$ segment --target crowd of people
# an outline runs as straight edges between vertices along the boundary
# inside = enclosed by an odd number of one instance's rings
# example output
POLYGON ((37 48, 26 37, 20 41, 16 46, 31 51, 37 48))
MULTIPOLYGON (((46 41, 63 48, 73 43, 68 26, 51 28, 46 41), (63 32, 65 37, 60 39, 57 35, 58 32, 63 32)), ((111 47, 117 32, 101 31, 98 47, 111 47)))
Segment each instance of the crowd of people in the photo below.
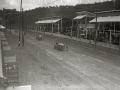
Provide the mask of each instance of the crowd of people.
POLYGON ((103 29, 101 32, 101 29, 97 30, 97 38, 96 35, 96 31, 94 27, 94 29, 90 29, 86 30, 83 28, 78 28, 75 24, 72 28, 72 29, 71 28, 71 26, 70 25, 66 25, 65 27, 65 24, 62 28, 60 27, 58 31, 58 27, 54 25, 53 28, 53 32, 52 30, 52 26, 50 25, 46 26, 39 26, 36 28, 38 32, 39 31, 45 32, 58 33, 59 32, 61 34, 74 37, 83 38, 89 40, 93 40, 97 39, 95 40, 99 42, 110 43, 115 45, 119 45, 119 39, 120 33, 119 35, 120 32, 114 32, 113 30, 111 34, 109 30, 107 29, 109 28, 104 28, 107 30, 103 31, 103 29), (72 32, 71 34, 71 30, 72 30, 72 32))

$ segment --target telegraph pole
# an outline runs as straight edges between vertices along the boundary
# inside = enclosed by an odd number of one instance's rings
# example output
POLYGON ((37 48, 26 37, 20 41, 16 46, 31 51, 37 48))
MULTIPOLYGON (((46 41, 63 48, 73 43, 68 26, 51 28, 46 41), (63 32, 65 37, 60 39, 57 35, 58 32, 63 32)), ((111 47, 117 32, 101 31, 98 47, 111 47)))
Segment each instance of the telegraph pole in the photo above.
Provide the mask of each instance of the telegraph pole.
POLYGON ((119 33, 119 56, 120 54, 120 31, 119 33))
POLYGON ((18 46, 20 46, 20 35, 21 23, 21 16, 20 14, 19 23, 19 39, 18 46))
POLYGON ((96 26, 95 31, 95 46, 96 48, 97 40, 97 9, 95 9, 96 13, 96 19, 95 28, 96 26))
POLYGON ((20 16, 19 20, 20 18, 19 23, 19 39, 18 46, 20 46, 21 42, 21 38, 20 40, 21 36, 21 15, 22 17, 21 13, 22 9, 21 11, 22 7, 22 0, 21 0, 20 9, 20 16))
POLYGON ((10 16, 10 36, 11 34, 11 14, 10 16))
POLYGON ((20 19, 19 32, 19 47, 22 43, 22 46, 24 46, 24 31, 23 24, 24 24, 23 21, 24 23, 23 18, 23 11, 22 4, 22 0, 21 0, 20 11, 20 19), (21 36, 21 34, 22 34, 22 35, 21 36))
POLYGON ((24 46, 24 22, 23 11, 23 7, 22 9, 22 46, 24 46))

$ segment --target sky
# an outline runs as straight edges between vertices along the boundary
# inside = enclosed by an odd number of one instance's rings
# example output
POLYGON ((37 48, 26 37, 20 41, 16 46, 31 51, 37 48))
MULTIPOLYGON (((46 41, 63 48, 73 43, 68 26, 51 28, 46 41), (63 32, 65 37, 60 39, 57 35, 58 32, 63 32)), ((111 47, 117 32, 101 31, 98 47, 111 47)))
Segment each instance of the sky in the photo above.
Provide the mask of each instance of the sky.
MULTIPOLYGON (((55 6, 58 5, 56 6, 63 5, 71 5, 82 4, 93 3, 98 2, 109 1, 111 0, 22 0, 23 9, 26 10, 33 9, 37 7, 43 7, 47 6, 45 7, 50 6, 55 6)), ((1 11, 3 8, 8 9, 17 9, 15 10, 20 11, 20 4, 21 0, 0 0, 0 7, 1 11)))

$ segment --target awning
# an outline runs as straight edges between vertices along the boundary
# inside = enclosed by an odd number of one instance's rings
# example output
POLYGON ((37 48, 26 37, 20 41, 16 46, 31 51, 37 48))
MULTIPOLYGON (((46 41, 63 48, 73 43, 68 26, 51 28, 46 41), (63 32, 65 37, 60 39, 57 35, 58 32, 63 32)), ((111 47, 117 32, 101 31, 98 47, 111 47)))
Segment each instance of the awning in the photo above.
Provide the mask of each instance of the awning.
POLYGON ((78 16, 72 19, 81 19, 85 17, 87 15, 81 15, 79 16, 78 16))
MULTIPOLYGON (((111 16, 107 17, 99 17, 97 18, 97 22, 120 22, 120 16, 111 16)), ((96 18, 90 21, 88 22, 96 22, 96 18)))
POLYGON ((37 25, 39 21, 36 21, 38 22, 35 22, 37 25))
POLYGON ((51 23, 53 21, 51 20, 43 20, 35 22, 36 24, 40 23, 44 23, 42 24, 47 23, 51 23))
POLYGON ((52 23, 55 23, 59 21, 61 19, 56 19, 52 20, 52 23))
POLYGON ((61 19, 52 19, 50 20, 43 20, 35 22, 36 23, 46 24, 51 23, 55 23, 59 21, 61 19))
POLYGON ((5 27, 1 25, 0 24, 0 29, 5 29, 5 27))

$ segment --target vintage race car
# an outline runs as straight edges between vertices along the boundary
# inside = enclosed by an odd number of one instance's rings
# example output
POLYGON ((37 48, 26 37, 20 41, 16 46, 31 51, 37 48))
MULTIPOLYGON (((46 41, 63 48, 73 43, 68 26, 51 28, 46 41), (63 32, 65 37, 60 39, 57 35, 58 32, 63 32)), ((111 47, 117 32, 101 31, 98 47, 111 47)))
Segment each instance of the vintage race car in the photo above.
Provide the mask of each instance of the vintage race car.
POLYGON ((55 49, 62 51, 66 50, 67 51, 68 51, 68 47, 66 46, 64 46, 66 45, 60 42, 56 42, 56 44, 54 46, 55 49))
POLYGON ((43 40, 44 40, 43 36, 42 35, 38 35, 36 38, 36 40, 40 40, 38 41, 43 40))

